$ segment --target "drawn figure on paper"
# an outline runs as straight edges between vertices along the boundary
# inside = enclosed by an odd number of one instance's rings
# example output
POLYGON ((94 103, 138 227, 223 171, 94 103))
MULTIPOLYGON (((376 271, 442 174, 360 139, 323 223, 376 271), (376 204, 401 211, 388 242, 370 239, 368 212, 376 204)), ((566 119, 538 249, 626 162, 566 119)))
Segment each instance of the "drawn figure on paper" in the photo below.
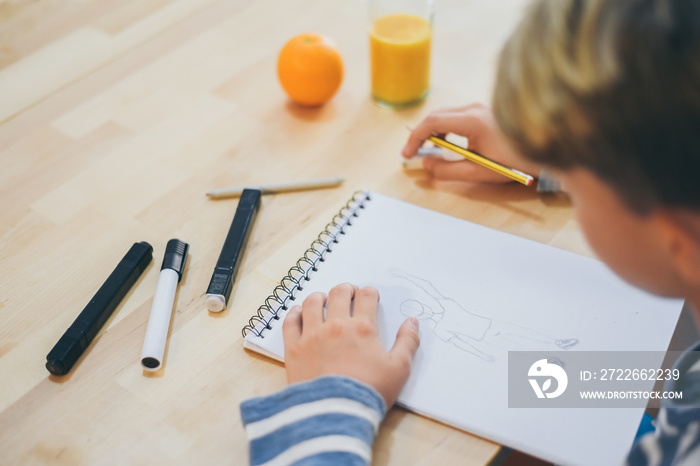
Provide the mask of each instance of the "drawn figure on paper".
POLYGON ((406 299, 400 305, 401 313, 409 317, 413 316, 423 320, 429 320, 435 323, 433 330, 436 337, 478 357, 486 361, 494 361, 493 350, 497 348, 516 350, 531 350, 554 349, 567 350, 579 343, 578 339, 556 339, 525 327, 494 319, 468 311, 454 300, 441 294, 428 280, 392 270, 392 275, 406 280, 430 298, 430 304, 416 299, 406 299))

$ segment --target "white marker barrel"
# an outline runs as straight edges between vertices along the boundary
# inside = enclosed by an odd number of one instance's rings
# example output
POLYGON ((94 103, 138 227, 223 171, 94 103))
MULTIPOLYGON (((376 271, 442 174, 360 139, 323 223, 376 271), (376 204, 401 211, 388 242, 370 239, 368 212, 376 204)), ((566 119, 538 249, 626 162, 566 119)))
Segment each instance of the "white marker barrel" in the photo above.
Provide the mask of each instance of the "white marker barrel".
POLYGON ((144 369, 151 371, 155 371, 161 368, 163 359, 172 312, 174 300, 178 284, 178 273, 171 269, 163 269, 160 273, 148 323, 146 334, 141 356, 141 361, 144 369))
POLYGON ((150 371, 158 371, 162 366, 169 327, 171 319, 176 291, 183 272, 187 256, 188 244, 173 238, 168 242, 152 305, 141 356, 141 362, 144 369, 150 371))

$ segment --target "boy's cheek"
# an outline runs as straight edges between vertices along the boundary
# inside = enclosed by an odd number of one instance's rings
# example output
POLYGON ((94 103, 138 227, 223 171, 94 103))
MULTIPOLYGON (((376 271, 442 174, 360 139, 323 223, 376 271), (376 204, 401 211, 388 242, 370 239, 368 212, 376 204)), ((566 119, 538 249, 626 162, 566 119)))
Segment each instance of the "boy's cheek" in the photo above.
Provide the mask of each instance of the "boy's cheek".
POLYGON ((619 275, 626 279, 633 280, 629 270, 642 264, 636 264, 635 244, 639 239, 639 231, 635 231, 639 226, 613 193, 601 181, 597 180, 595 176, 584 170, 561 173, 559 177, 562 185, 566 187, 572 201, 576 219, 588 243, 598 257, 619 275))
POLYGON ((601 260, 620 277, 633 285, 645 288, 650 288, 654 286, 654 280, 650 273, 651 262, 648 256, 639 253, 643 248, 633 228, 613 216, 607 215, 603 212, 592 212, 590 208, 582 209, 579 202, 577 217, 585 237, 591 248, 597 256, 601 260))
POLYGON ((620 277, 631 284, 661 295, 675 295, 677 291, 672 279, 673 275, 668 259, 659 240, 655 220, 651 217, 643 218, 631 213, 625 205, 609 187, 592 175, 585 175, 581 178, 569 177, 568 183, 577 221, 588 243, 597 256, 620 277))

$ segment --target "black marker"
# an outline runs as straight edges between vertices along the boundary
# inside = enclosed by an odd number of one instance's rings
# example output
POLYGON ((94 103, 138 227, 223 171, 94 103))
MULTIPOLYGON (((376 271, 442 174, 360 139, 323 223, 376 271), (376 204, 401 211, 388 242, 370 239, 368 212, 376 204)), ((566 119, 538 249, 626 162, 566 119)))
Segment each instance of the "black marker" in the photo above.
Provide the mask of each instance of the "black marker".
POLYGON ((152 246, 144 241, 133 245, 76 319, 59 340, 47 356, 46 368, 54 375, 63 375, 69 372, 73 365, 88 346, 123 298, 150 262, 152 258, 152 246))
POLYGON ((260 206, 262 192, 258 189, 245 188, 242 194, 232 222, 223 246, 207 291, 207 307, 210 311, 219 312, 226 308, 237 272, 241 262, 241 258, 248 240, 252 226, 260 206))

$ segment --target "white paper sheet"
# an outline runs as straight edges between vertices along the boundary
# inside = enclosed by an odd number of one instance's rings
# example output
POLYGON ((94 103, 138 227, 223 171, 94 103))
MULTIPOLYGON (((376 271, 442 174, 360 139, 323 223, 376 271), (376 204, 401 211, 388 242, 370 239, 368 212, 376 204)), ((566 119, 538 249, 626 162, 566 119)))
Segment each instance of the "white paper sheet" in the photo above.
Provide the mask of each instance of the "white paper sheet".
MULTIPOLYGON (((508 409, 507 350, 598 351, 666 351, 683 302, 656 297, 625 284, 598 261, 398 201, 373 192, 370 199, 338 241, 295 298, 298 304, 312 291, 325 291, 342 282, 378 288, 381 298, 378 312, 381 340, 390 349, 400 325, 408 315, 420 315, 421 341, 409 380, 399 398, 400 404, 414 411, 519 450, 562 464, 599 465, 621 463, 628 451, 642 415, 642 409, 508 409)), ((272 330, 263 331, 264 339, 248 333, 244 346, 282 360, 284 351, 280 320, 271 320, 272 330)))

